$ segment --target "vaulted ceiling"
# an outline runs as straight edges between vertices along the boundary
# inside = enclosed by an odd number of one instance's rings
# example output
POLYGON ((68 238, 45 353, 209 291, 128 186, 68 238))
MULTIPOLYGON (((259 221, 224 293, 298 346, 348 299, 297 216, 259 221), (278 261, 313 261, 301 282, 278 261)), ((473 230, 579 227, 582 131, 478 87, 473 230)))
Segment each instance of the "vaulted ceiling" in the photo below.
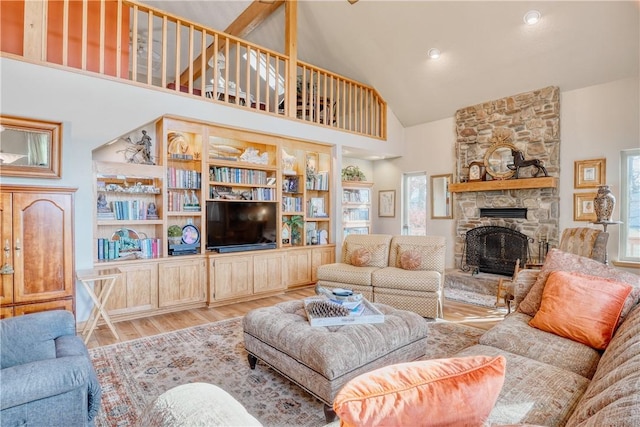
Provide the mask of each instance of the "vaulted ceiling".
MULTIPOLYGON (((564 91, 624 78, 637 77, 640 73, 640 1, 398 1, 360 0, 354 5, 345 0, 300 0, 298 7, 298 59, 365 83, 377 89, 401 123, 410 126, 452 116, 459 108, 551 85, 558 86, 564 91), (532 8, 540 11, 543 17, 537 25, 529 26, 523 22, 523 15, 532 8), (429 59, 426 52, 434 46, 443 52, 438 60, 429 59)), ((160 0, 142 2, 218 30, 224 30, 251 5, 251 1, 160 0)), ((284 7, 280 7, 244 38, 279 52, 284 52, 284 7)))

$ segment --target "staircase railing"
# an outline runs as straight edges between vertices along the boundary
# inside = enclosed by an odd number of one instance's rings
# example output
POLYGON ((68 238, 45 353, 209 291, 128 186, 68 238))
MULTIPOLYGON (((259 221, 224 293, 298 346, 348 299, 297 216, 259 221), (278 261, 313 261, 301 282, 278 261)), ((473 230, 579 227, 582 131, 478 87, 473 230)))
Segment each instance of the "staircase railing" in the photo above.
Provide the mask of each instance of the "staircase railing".
POLYGON ((288 75, 288 56, 140 3, 127 0, 29 0, 10 2, 0 2, 3 31, 0 46, 2 53, 34 62, 59 65, 137 83, 158 89, 178 92, 212 102, 232 103, 239 107, 311 122, 320 125, 382 139, 386 139, 386 104, 374 88, 303 62, 297 61, 297 76, 288 75), (289 79, 297 79, 297 93, 286 93, 289 79), (296 103, 288 103, 290 97, 296 98, 296 103), (296 111, 290 111, 290 105, 297 105, 296 111))

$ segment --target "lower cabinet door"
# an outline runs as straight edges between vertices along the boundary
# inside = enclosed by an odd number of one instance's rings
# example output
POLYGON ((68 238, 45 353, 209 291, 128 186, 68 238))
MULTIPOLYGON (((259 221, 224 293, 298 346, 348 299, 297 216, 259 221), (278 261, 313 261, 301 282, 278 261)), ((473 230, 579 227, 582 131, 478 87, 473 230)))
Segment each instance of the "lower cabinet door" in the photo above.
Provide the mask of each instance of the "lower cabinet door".
MULTIPOLYGON (((147 263, 139 263, 127 265, 117 265, 123 275, 116 282, 109 297, 106 309, 110 316, 124 315, 146 311, 151 311, 158 307, 158 262, 149 262, 147 263)), ((95 293, 99 296, 100 287, 98 286, 95 293)))
POLYGON ((284 279, 284 253, 275 253, 273 254, 255 255, 253 260, 254 274, 253 292, 257 293, 284 290, 286 286, 284 279))
POLYGON ((293 287, 308 284, 312 282, 311 267, 311 249, 307 248, 302 248, 300 249, 296 248, 287 252, 287 287, 293 287))
POLYGON ((254 273, 253 264, 253 256, 248 255, 242 256, 216 257, 210 258, 209 265, 210 293, 210 301, 218 301, 246 296, 253 294, 254 273))
POLYGON ((164 262, 159 264, 159 272, 158 297, 159 307, 166 307, 189 303, 204 302, 206 299, 205 259, 201 258, 191 260, 185 259, 178 261, 164 262))

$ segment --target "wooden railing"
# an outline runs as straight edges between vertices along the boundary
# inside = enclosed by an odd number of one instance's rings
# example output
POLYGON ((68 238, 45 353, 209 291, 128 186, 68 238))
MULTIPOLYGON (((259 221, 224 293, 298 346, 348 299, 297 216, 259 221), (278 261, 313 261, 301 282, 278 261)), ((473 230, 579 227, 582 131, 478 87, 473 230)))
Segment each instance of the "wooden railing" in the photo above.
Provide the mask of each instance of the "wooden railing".
POLYGON ((28 0, 2 3, 2 25, 15 30, 16 34, 8 40, 3 29, 2 51, 33 61, 56 64, 126 80, 152 87, 179 92, 211 102, 230 103, 240 107, 307 121, 326 126, 382 139, 386 139, 386 103, 373 88, 302 62, 297 62, 297 76, 289 76, 289 56, 253 44, 236 37, 188 21, 160 10, 128 0, 73 0, 51 1, 28 0), (288 79, 297 79, 297 93, 287 93, 288 79), (291 111, 291 105, 297 105, 296 111, 291 111))

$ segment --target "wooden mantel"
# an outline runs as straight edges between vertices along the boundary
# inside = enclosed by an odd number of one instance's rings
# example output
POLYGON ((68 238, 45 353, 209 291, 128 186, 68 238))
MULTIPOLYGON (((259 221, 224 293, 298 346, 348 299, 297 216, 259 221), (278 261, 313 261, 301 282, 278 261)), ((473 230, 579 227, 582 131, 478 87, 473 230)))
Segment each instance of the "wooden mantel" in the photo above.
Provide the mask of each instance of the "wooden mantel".
POLYGON ((558 188, 558 177, 540 177, 538 178, 529 178, 502 180, 483 181, 459 183, 453 183, 448 186, 451 193, 468 192, 493 191, 519 189, 546 188, 558 188))

